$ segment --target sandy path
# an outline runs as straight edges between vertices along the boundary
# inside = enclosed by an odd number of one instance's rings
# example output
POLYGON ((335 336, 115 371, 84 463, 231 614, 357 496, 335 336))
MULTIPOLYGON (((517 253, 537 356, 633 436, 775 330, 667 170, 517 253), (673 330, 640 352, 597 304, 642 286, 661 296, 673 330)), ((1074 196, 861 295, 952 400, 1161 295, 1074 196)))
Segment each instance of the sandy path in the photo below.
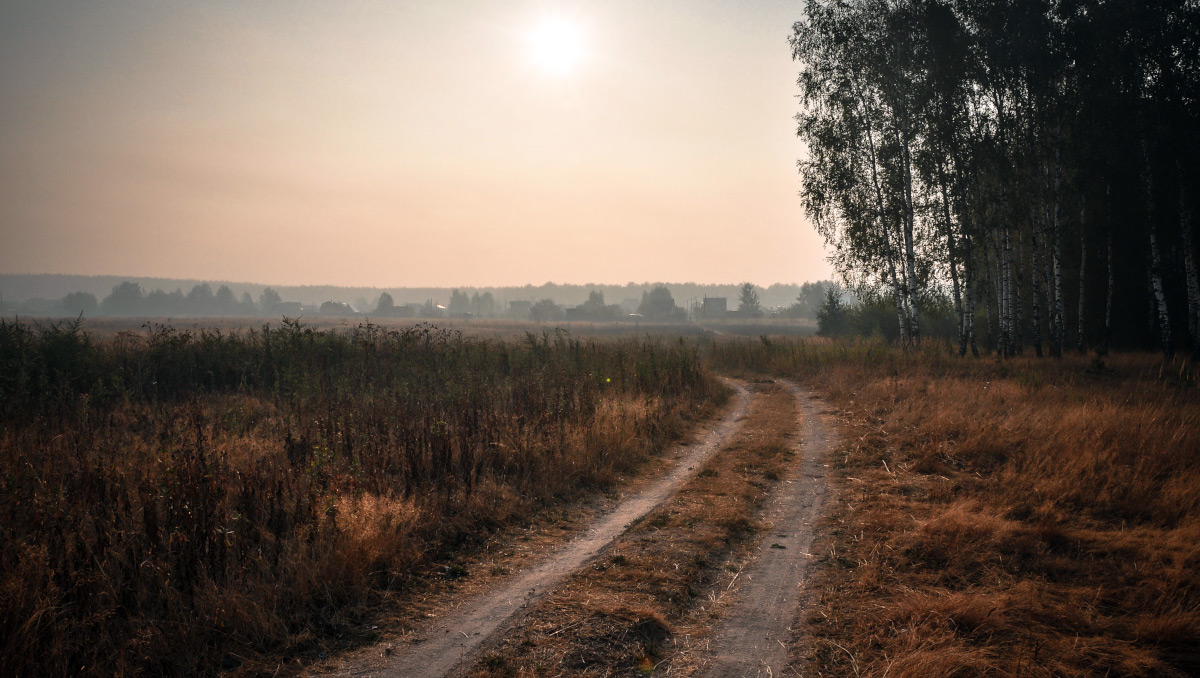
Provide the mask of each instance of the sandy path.
POLYGON ((822 405, 812 394, 789 382, 784 382, 794 394, 803 417, 801 435, 796 448, 803 458, 772 500, 766 518, 772 526, 758 545, 754 562, 740 574, 735 592, 736 600, 714 634, 711 646, 715 653, 711 663, 701 675, 717 678, 784 676, 788 661, 793 621, 796 617, 808 579, 811 557, 809 550, 814 536, 815 525, 821 517, 830 491, 825 460, 835 441, 832 426, 823 421, 822 405))
POLYGON ((731 409, 703 439, 680 450, 678 462, 668 474, 622 502, 590 528, 551 554, 539 564, 516 574, 497 588, 466 601, 451 614, 433 623, 419 634, 422 639, 414 643, 401 645, 389 656, 381 657, 379 651, 357 652, 340 667, 322 667, 320 676, 391 676, 407 678, 440 678, 464 667, 484 642, 518 617, 522 609, 529 607, 623 532, 630 523, 642 517, 668 498, 697 473, 705 460, 727 443, 747 413, 751 397, 745 388, 734 382, 726 382, 736 390, 731 409))

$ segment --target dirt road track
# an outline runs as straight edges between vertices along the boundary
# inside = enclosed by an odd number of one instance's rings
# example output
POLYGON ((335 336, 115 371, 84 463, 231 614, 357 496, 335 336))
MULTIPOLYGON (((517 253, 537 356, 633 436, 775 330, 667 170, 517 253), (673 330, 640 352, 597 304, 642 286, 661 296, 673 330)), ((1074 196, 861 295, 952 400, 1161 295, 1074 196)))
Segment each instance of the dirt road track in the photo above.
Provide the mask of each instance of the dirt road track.
POLYGON ((642 517, 668 498, 699 471, 704 461, 727 443, 748 411, 751 395, 739 383, 728 382, 736 391, 729 411, 702 440, 680 450, 680 459, 671 472, 621 503, 589 529, 550 555, 541 563, 515 575, 500 587, 465 602, 447 617, 432 624, 420 634, 421 641, 396 647, 394 654, 384 657, 376 649, 353 653, 338 666, 319 667, 314 673, 321 676, 358 677, 391 676, 407 678, 440 678, 454 673, 470 661, 483 642, 520 616, 520 612, 560 584, 564 578, 591 558, 625 530, 630 523, 642 517))
POLYGON ((797 452, 802 458, 773 499, 766 518, 771 525, 758 546, 754 561, 738 577, 740 585, 735 591, 737 599, 713 637, 712 648, 715 652, 712 662, 702 674, 710 678, 775 677, 800 674, 787 669, 790 647, 793 642, 792 626, 802 603, 812 559, 809 551, 814 535, 815 524, 821 517, 830 491, 825 461, 834 444, 833 428, 823 421, 822 406, 815 396, 792 383, 785 382, 795 396, 803 418, 797 452))

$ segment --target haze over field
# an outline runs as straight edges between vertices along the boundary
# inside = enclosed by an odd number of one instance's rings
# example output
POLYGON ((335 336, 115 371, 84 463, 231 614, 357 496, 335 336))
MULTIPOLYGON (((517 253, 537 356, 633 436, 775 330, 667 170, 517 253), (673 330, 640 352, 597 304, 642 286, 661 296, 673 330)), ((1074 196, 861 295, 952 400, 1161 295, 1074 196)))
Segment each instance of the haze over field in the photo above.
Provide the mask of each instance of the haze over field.
POLYGON ((642 280, 792 282, 831 278, 819 237, 804 220, 795 165, 802 152, 794 137, 796 65, 789 59, 788 30, 797 15, 796 3, 758 2, 734 8, 722 2, 498 3, 155 2, 83 3, 38 0, 5 3, 0 12, 0 224, 0 272, 96 274, 363 286, 485 286, 642 280))

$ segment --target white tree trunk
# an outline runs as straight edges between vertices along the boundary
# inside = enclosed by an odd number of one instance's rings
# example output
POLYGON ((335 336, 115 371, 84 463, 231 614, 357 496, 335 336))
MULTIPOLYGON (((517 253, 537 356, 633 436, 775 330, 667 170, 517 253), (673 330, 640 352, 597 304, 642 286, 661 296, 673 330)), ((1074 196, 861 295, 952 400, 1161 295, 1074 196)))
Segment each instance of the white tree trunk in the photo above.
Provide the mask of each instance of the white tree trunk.
POLYGON ((1162 261, 1157 239, 1154 216, 1154 201, 1152 168, 1147 140, 1143 136, 1142 149, 1144 168, 1144 184, 1150 247, 1150 282, 1157 322, 1164 353, 1168 358, 1173 356, 1173 341, 1172 332, 1162 279, 1162 261))
POLYGON ((1104 331, 1103 340, 1106 348, 1111 340, 1112 312, 1115 278, 1113 264, 1113 237, 1111 213, 1111 203, 1108 198, 1110 188, 1106 186, 1106 221, 1107 229, 1106 262, 1107 283, 1105 305, 1104 331))
POLYGON ((1051 326, 1051 356, 1056 357, 1062 357, 1064 304, 1063 293, 1062 267, 1061 206, 1060 194, 1062 169, 1060 159, 1060 151, 1056 148, 1053 193, 1052 240, 1051 248, 1052 254, 1053 286, 1052 296, 1053 302, 1053 308, 1051 326))
POLYGON ((1192 234, 1191 212, 1187 205, 1182 177, 1180 172, 1179 205, 1180 232, 1183 241, 1185 274, 1186 278, 1188 313, 1190 346, 1194 358, 1200 358, 1200 274, 1197 270, 1197 265, 1192 234))
POLYGON ((1078 330, 1077 343, 1077 348, 1080 353, 1086 352, 1086 323, 1085 310, 1086 288, 1087 248, 1087 242, 1085 221, 1086 197, 1080 208, 1080 231, 1081 253, 1079 277, 1079 291, 1077 325, 1078 330))
POLYGON ((1162 278, 1162 270, 1160 253, 1153 227, 1151 225, 1150 232, 1151 262, 1151 281, 1156 308, 1159 328, 1163 345, 1164 354, 1169 357, 1173 355, 1173 340, 1169 314, 1166 302, 1162 278))
POLYGON ((1042 325, 1042 313, 1041 300, 1042 294, 1040 281, 1042 268, 1039 242, 1037 235, 1039 228, 1036 218, 1036 210, 1031 210, 1031 233, 1033 254, 1031 282, 1032 290, 1032 325, 1035 353, 1038 358, 1043 356, 1041 325, 1042 325))
POLYGON ((913 201, 911 163, 909 142, 906 123, 903 140, 905 211, 903 223, 903 237, 905 252, 906 284, 911 336, 914 343, 920 343, 920 314, 916 295, 917 283, 915 268, 915 247, 914 240, 915 218, 915 209, 913 201))

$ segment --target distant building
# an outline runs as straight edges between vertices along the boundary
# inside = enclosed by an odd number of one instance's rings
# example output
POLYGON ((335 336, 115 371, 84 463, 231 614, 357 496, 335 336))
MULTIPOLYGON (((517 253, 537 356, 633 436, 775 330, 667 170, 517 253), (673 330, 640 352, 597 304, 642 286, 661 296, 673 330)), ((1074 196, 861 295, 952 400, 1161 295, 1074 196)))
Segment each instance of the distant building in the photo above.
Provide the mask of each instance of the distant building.
POLYGON ((532 302, 528 301, 510 301, 508 304, 508 311, 510 316, 515 318, 526 319, 530 317, 532 302))
POLYGON ((727 298, 721 297, 704 297, 701 309, 701 315, 705 318, 721 318, 725 316, 728 310, 727 302, 727 298))
POLYGON ((358 315, 350 305, 342 302, 332 301, 327 301, 321 304, 319 311, 321 315, 330 316, 350 317, 358 315))

